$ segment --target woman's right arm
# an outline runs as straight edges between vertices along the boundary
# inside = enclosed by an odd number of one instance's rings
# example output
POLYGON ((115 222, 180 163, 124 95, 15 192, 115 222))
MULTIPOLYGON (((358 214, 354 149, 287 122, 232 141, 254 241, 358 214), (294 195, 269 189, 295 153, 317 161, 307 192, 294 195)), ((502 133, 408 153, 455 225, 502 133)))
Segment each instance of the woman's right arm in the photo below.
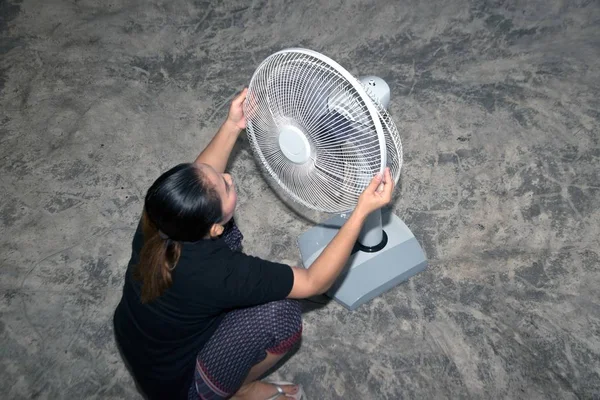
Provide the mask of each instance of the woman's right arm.
POLYGON ((379 175, 374 178, 360 197, 357 205, 350 217, 344 224, 332 240, 308 269, 293 267, 294 283, 288 298, 305 298, 324 293, 331 287, 345 266, 367 216, 372 212, 390 203, 392 196, 394 185, 389 169, 386 169, 383 176, 379 175))

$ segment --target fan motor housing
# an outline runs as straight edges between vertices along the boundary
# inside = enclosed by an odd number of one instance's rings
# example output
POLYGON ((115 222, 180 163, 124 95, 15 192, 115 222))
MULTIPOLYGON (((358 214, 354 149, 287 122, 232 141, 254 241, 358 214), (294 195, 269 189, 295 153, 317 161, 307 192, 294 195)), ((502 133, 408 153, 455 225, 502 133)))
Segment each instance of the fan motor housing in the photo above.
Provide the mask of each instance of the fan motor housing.
POLYGON ((377 98, 384 109, 387 109, 390 101, 390 88, 386 81, 379 77, 370 75, 372 76, 365 76, 360 78, 361 83, 377 98))

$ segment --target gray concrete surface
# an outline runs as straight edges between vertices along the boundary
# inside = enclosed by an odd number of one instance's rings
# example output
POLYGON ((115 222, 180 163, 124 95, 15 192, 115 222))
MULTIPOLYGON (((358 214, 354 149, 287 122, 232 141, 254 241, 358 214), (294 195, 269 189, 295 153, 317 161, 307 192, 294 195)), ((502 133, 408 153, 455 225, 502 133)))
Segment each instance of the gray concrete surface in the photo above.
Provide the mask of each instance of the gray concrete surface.
MULTIPOLYGON (((304 384, 310 399, 433 399, 444 398, 581 399, 600 398, 600 183, 598 164, 600 157, 600 7, 597 1, 532 0, 528 1, 327 1, 63 0, 0 0, 0 294, 0 394, 6 399, 133 399, 140 398, 114 347, 110 320, 119 297, 133 229, 141 209, 144 191, 158 174, 178 162, 193 160, 223 120, 230 97, 248 82, 257 64, 274 50, 298 45, 324 52, 354 72, 384 76, 393 90, 390 111, 403 133, 405 161, 395 212, 407 222, 426 250, 432 266, 427 271, 352 314, 333 303, 306 313, 304 346, 274 375, 304 384)), ((239 186, 238 221, 247 238, 246 251, 269 259, 299 262, 295 238, 311 225, 284 206, 259 174, 245 138, 241 138, 231 167, 239 186)))

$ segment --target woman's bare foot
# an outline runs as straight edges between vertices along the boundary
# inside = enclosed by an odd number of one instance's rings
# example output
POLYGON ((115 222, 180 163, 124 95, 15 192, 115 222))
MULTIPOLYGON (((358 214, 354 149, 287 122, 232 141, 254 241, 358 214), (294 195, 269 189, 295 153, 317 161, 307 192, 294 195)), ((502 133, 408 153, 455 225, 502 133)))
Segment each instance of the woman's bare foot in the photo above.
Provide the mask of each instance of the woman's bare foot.
MULTIPOLYGON (((259 381, 255 381, 241 387, 238 391, 230 400, 264 400, 269 399, 278 393, 277 389, 274 384, 259 381)), ((286 394, 292 395, 298 393, 298 387, 295 385, 280 385, 286 394)), ((284 395, 274 398, 277 400, 283 400, 289 398, 284 395)))

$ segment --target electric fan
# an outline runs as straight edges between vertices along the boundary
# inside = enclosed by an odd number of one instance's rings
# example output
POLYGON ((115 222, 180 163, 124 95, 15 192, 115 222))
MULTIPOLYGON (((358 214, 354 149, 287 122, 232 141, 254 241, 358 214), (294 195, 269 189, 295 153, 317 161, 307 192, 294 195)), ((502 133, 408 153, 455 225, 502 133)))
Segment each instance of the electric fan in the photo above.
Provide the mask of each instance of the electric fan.
MULTIPOLYGON (((294 48, 277 52, 267 58, 259 65, 250 82, 245 107, 248 137, 255 156, 263 168, 291 199, 311 209, 336 215, 302 234, 298 240, 304 267, 309 268, 345 221, 346 215, 354 209, 361 194, 374 176, 389 166, 394 180, 398 181, 402 164, 402 149, 398 130, 386 110, 389 100, 389 87, 381 78, 370 76, 358 80, 336 62, 321 54, 307 49, 294 48)), ((353 310, 424 269, 427 264, 423 251, 407 226, 396 216, 389 212, 376 211, 368 217, 346 267, 328 294, 348 309, 353 310)))

